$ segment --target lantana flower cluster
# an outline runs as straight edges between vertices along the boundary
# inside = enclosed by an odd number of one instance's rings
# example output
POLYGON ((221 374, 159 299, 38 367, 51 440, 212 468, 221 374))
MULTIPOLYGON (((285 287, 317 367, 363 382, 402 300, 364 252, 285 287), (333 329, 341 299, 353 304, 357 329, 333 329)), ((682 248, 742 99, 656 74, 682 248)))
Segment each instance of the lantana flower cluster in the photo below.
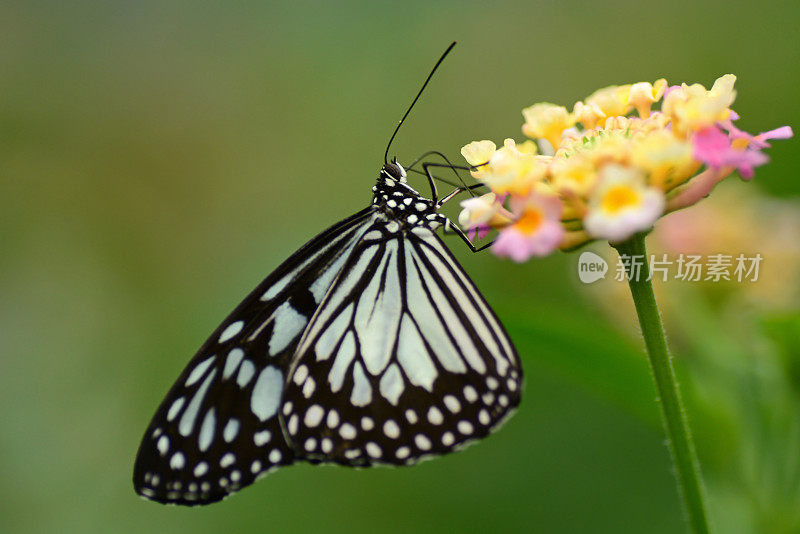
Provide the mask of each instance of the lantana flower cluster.
POLYGON ((650 229, 658 218, 670 212, 692 205, 709 194, 717 183, 735 171, 746 181, 753 177, 754 168, 767 162, 763 149, 769 147, 768 139, 786 139, 794 135, 788 125, 752 136, 733 125, 739 117, 731 108, 736 96, 734 75, 728 74, 717 79, 710 90, 699 84, 670 86, 663 80, 602 88, 574 105, 571 112, 564 106, 542 102, 522 110, 525 121, 521 131, 531 139, 519 144, 508 138, 499 149, 492 140, 475 141, 463 147, 461 153, 473 169, 472 176, 490 188, 491 193, 463 201, 459 222, 473 237, 484 238, 492 228, 500 232, 491 248, 496 254, 519 261, 577 247, 595 239, 623 242, 634 234, 650 229))

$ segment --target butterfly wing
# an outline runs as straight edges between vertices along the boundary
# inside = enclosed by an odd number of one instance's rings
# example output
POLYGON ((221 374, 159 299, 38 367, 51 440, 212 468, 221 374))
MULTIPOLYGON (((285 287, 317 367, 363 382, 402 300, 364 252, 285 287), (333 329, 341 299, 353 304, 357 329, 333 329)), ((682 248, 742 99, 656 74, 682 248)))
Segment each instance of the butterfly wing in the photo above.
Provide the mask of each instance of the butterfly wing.
POLYGON ((433 230, 421 226, 407 232, 392 232, 387 229, 391 222, 381 227, 378 222, 355 247, 344 268, 313 317, 301 341, 284 394, 282 412, 287 437, 298 456, 314 462, 336 462, 344 465, 411 464, 423 457, 447 453, 484 436, 497 427, 519 402, 522 376, 518 356, 502 326, 465 273, 433 230))
POLYGON ((368 208, 326 230, 295 253, 263 281, 227 318, 194 356, 162 402, 144 435, 135 462, 133 481, 138 494, 159 502, 194 505, 214 502, 247 485, 272 468, 294 462, 294 453, 283 437, 278 415, 286 375, 301 335, 326 292, 333 283, 353 249, 376 216, 368 208))

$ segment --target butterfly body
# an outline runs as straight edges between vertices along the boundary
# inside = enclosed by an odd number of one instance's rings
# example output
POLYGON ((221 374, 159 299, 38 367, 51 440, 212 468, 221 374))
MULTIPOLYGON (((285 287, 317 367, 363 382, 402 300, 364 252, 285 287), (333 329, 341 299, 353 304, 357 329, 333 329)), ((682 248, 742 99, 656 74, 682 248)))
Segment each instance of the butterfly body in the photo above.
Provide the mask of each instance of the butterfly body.
POLYGON ((403 228, 407 230, 416 226, 423 226, 433 229, 437 228, 445 224, 446 217, 438 212, 438 206, 434 201, 424 197, 406 182, 405 172, 399 165, 392 163, 392 167, 384 167, 373 190, 372 206, 380 212, 384 213, 388 220, 396 221, 403 228))

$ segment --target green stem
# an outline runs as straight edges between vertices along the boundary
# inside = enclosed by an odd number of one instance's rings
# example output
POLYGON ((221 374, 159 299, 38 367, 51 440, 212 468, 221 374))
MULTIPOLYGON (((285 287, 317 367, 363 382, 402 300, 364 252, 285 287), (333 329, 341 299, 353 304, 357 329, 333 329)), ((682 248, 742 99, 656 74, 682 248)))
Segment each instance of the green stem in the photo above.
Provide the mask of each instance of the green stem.
POLYGON ((706 510, 704 489, 701 482, 699 466, 685 411, 683 407, 668 348, 664 331, 649 275, 649 267, 645 244, 645 234, 637 234, 624 243, 614 245, 621 257, 626 256, 635 260, 626 262, 629 284, 649 358, 654 379, 658 390, 661 409, 673 462, 676 470, 679 486, 692 532, 696 534, 707 534, 709 530, 706 510), (637 274, 634 265, 642 266, 637 274))

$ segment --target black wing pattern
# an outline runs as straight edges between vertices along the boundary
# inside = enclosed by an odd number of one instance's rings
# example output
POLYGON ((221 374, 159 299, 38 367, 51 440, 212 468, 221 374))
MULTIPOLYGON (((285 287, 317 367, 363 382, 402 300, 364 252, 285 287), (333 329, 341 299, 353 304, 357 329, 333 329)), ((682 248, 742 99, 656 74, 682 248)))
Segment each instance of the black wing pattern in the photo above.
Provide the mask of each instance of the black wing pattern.
POLYGON ((374 211, 367 208, 323 232, 300 249, 264 280, 227 318, 194 356, 162 402, 143 437, 134 466, 134 487, 140 495, 160 502, 192 505, 214 502, 249 484, 272 468, 294 462, 294 452, 285 440, 277 417, 287 373, 300 338, 314 312, 345 264, 354 248, 375 219, 374 211))
POLYGON ((396 222, 376 223, 358 244, 303 334, 286 386, 281 411, 286 436, 297 456, 313 462, 331 462, 354 466, 381 464, 409 465, 425 457, 450 452, 484 436, 500 425, 519 403, 522 377, 518 356, 505 331, 471 281, 433 231, 425 226, 399 231, 396 222))

